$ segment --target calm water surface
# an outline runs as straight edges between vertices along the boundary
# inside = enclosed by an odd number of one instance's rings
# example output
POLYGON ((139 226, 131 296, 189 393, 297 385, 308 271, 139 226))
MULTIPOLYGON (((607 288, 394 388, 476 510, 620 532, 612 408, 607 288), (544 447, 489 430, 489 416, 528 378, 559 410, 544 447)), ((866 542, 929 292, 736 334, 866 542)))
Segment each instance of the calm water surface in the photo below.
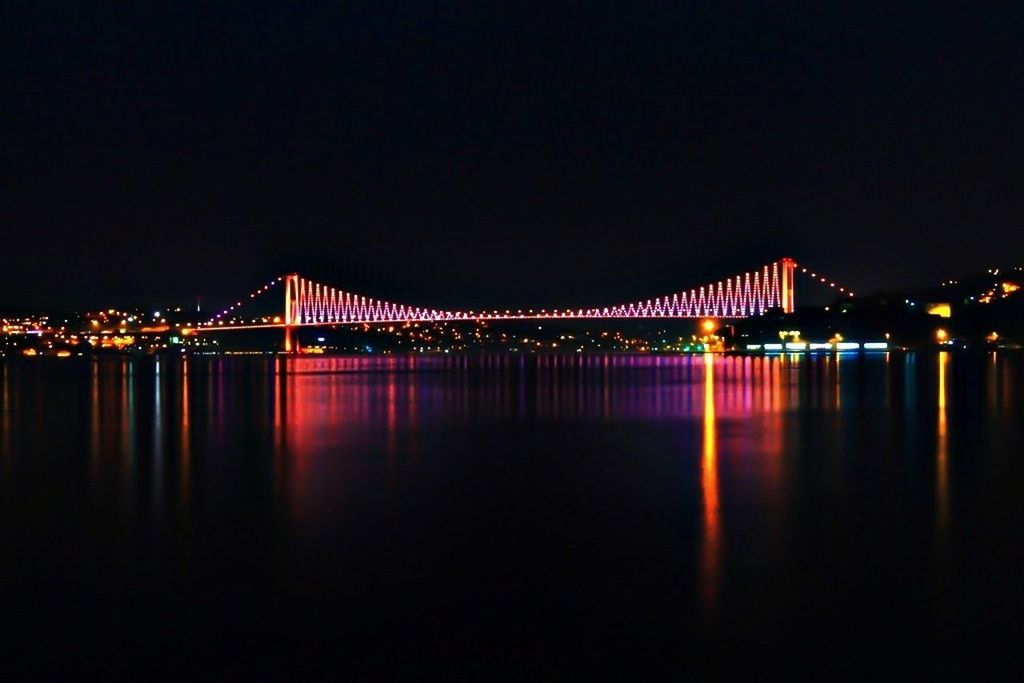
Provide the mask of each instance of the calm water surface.
POLYGON ((360 678, 427 677, 488 680, 607 675, 630 679, 658 672, 885 676, 912 665, 917 673, 1012 673, 1024 602, 1024 356, 919 354, 835 358, 602 356, 523 356, 40 360, 0 363, 0 557, 5 669, 26 673, 127 678, 256 677, 284 669, 301 679, 328 672, 360 678))

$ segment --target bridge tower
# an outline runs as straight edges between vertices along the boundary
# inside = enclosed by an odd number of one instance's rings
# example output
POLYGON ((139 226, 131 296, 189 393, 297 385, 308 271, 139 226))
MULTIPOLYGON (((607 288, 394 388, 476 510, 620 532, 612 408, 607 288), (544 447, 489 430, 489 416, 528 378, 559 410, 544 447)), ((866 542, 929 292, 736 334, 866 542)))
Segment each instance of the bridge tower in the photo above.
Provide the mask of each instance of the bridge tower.
POLYGON ((781 298, 782 308, 784 313, 792 313, 795 309, 794 292, 795 294, 795 261, 787 257, 782 259, 781 288, 781 298))
POLYGON ((284 310, 284 349, 285 353, 294 353, 298 352, 298 342, 295 336, 293 327, 296 323, 296 317, 295 312, 297 308, 297 300, 299 296, 298 277, 297 273, 285 276, 285 283, 284 291, 285 295, 284 310))

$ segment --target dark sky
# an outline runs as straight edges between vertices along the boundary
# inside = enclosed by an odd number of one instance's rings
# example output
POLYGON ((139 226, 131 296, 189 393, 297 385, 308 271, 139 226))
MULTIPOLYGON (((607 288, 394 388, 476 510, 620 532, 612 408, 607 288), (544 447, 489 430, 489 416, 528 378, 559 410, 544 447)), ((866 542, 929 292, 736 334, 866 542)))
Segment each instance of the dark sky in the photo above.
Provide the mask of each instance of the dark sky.
POLYGON ((31 9, 6 12, 4 49, 1 307, 133 303, 231 299, 278 273, 297 270, 340 286, 415 304, 454 306, 603 304, 675 290, 788 254, 862 290, 933 281, 993 263, 1024 262, 1024 52, 1022 3, 904 3, 904 9, 873 9, 863 3, 711 3, 701 10, 678 3, 577 3, 468 3, 460 9, 376 0, 365 3, 117 3, 26 3, 31 9))

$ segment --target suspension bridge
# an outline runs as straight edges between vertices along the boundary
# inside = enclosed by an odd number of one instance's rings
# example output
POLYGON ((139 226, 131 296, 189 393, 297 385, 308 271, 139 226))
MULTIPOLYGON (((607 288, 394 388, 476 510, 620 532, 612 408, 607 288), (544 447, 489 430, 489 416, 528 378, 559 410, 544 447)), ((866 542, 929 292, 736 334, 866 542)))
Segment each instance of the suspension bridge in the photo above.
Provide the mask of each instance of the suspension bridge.
POLYGON ((629 319, 743 318, 761 315, 775 308, 787 313, 795 311, 796 274, 807 276, 812 282, 835 290, 838 295, 853 296, 853 291, 787 258, 783 258, 756 269, 714 282, 654 298, 602 307, 556 309, 448 310, 402 304, 364 296, 307 279, 298 274, 282 275, 265 284, 203 323, 186 331, 191 334, 219 331, 280 328, 285 331, 285 351, 294 350, 293 331, 301 327, 355 324, 457 322, 462 321, 629 319), (279 313, 248 319, 238 317, 244 307, 271 291, 283 289, 283 305, 279 313))

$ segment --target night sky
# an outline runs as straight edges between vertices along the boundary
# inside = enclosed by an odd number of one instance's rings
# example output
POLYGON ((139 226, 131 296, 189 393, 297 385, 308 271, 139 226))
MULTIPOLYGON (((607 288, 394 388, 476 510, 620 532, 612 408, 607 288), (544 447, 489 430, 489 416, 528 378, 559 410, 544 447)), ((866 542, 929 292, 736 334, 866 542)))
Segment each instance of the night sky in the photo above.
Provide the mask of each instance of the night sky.
POLYGON ((910 3, 903 9, 872 9, 861 3, 712 3, 713 9, 629 2, 612 9, 580 4, 470 3, 461 9, 376 0, 365 3, 121 3, 115 8, 83 3, 29 3, 30 9, 7 12, 4 43, 1 307, 94 306, 232 300, 278 273, 295 270, 337 286, 415 304, 457 307, 595 305, 669 292, 790 255, 861 291, 934 281, 995 263, 1023 262, 1024 4, 910 3))

